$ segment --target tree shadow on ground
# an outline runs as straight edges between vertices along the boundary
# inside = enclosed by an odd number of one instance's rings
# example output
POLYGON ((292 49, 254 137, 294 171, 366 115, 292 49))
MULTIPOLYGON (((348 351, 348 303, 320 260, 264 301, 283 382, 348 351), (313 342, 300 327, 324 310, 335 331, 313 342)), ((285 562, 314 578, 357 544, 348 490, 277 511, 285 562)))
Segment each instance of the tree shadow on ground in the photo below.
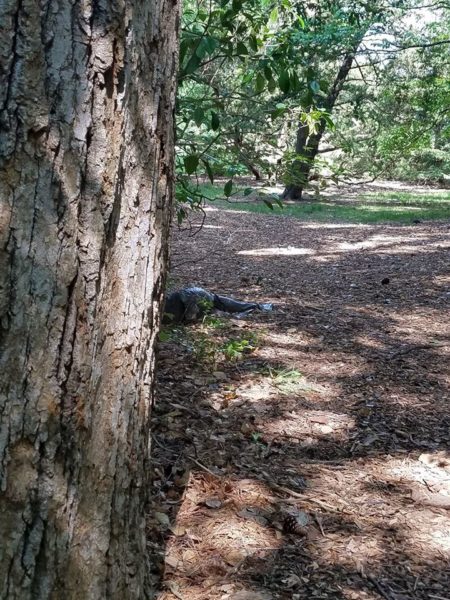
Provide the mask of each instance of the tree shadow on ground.
MULTIPOLYGON (((152 550, 159 562, 166 591, 158 598, 264 598, 264 593, 273 598, 378 598, 395 600, 445 597, 450 532, 446 518, 448 468, 428 465, 425 458, 448 449, 450 425, 446 392, 446 315, 448 266, 444 251, 446 224, 421 227, 313 225, 290 219, 243 214, 237 216, 215 210, 208 222, 212 228, 202 230, 195 239, 177 238, 174 251, 195 261, 175 274, 181 284, 193 283, 238 297, 275 302, 273 315, 254 315, 249 323, 233 322, 226 334, 204 329, 202 339, 214 340, 216 335, 237 339, 256 333, 261 342, 256 352, 236 362, 200 363, 191 346, 167 342, 160 347, 158 401, 154 416, 154 494, 152 507, 169 527, 152 550), (246 250, 304 248, 304 254, 243 254, 246 250), (295 533, 285 528, 291 516, 302 526, 295 533), (257 595, 237 596, 239 590, 251 590, 257 595)), ((161 535, 160 522, 149 520, 150 534, 161 535)))

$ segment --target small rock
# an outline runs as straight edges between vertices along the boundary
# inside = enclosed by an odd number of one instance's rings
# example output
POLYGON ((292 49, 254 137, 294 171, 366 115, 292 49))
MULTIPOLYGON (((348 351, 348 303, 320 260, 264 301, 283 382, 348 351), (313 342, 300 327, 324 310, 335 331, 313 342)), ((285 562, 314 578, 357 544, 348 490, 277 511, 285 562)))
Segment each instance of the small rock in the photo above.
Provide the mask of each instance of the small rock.
POLYGON ((210 498, 206 500, 204 504, 209 508, 213 508, 216 509, 221 507, 222 505, 222 501, 216 498, 210 498))

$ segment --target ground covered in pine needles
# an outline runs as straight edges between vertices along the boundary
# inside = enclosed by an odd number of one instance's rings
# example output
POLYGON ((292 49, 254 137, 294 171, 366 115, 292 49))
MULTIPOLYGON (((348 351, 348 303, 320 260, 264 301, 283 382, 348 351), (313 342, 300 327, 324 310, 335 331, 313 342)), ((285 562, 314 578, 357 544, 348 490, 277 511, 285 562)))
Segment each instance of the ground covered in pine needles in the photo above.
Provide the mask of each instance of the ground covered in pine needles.
POLYGON ((148 519, 148 536, 158 600, 234 600, 321 599, 450 600, 450 422, 448 389, 449 363, 449 224, 442 222, 407 225, 367 225, 328 223, 210 208, 202 228, 174 233, 172 288, 192 284, 241 299, 275 303, 273 313, 255 313, 244 320, 211 316, 195 326, 164 329, 159 346, 157 400, 153 415, 153 497, 148 519))

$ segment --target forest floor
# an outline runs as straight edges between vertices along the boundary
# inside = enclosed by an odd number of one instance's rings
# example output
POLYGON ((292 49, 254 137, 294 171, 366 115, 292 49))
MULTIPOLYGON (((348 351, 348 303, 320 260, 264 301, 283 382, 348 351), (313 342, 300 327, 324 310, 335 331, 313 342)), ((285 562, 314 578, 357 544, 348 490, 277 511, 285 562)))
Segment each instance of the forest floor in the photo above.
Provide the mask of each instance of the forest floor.
POLYGON ((148 536, 159 600, 232 600, 321 599, 450 600, 450 515, 449 308, 450 298, 449 221, 423 222, 408 225, 325 222, 209 207, 202 228, 174 232, 171 287, 195 284, 227 296, 275 304, 272 313, 255 313, 244 320, 210 317, 202 324, 163 331, 159 347, 157 401, 154 411, 153 499, 148 525, 148 536))

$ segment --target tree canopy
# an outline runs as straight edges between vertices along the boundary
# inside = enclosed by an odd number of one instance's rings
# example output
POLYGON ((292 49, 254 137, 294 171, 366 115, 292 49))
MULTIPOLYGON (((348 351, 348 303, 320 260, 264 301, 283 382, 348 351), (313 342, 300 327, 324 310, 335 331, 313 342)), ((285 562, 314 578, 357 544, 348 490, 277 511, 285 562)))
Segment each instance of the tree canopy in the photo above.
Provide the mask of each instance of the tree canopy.
MULTIPOLYGON (((177 116, 179 200, 194 203, 200 199, 192 187, 192 175, 219 176, 249 175, 259 179, 279 180, 286 185, 285 196, 297 198, 313 176, 324 186, 330 178, 336 182, 357 178, 391 177, 442 182, 450 175, 448 155, 449 139, 450 72, 449 5, 445 2, 426 4, 413 0, 393 0, 350 2, 343 0, 321 0, 314 2, 251 0, 216 1, 186 0, 183 15, 177 116)), ((223 192, 227 197, 233 190, 230 182, 223 192)))

